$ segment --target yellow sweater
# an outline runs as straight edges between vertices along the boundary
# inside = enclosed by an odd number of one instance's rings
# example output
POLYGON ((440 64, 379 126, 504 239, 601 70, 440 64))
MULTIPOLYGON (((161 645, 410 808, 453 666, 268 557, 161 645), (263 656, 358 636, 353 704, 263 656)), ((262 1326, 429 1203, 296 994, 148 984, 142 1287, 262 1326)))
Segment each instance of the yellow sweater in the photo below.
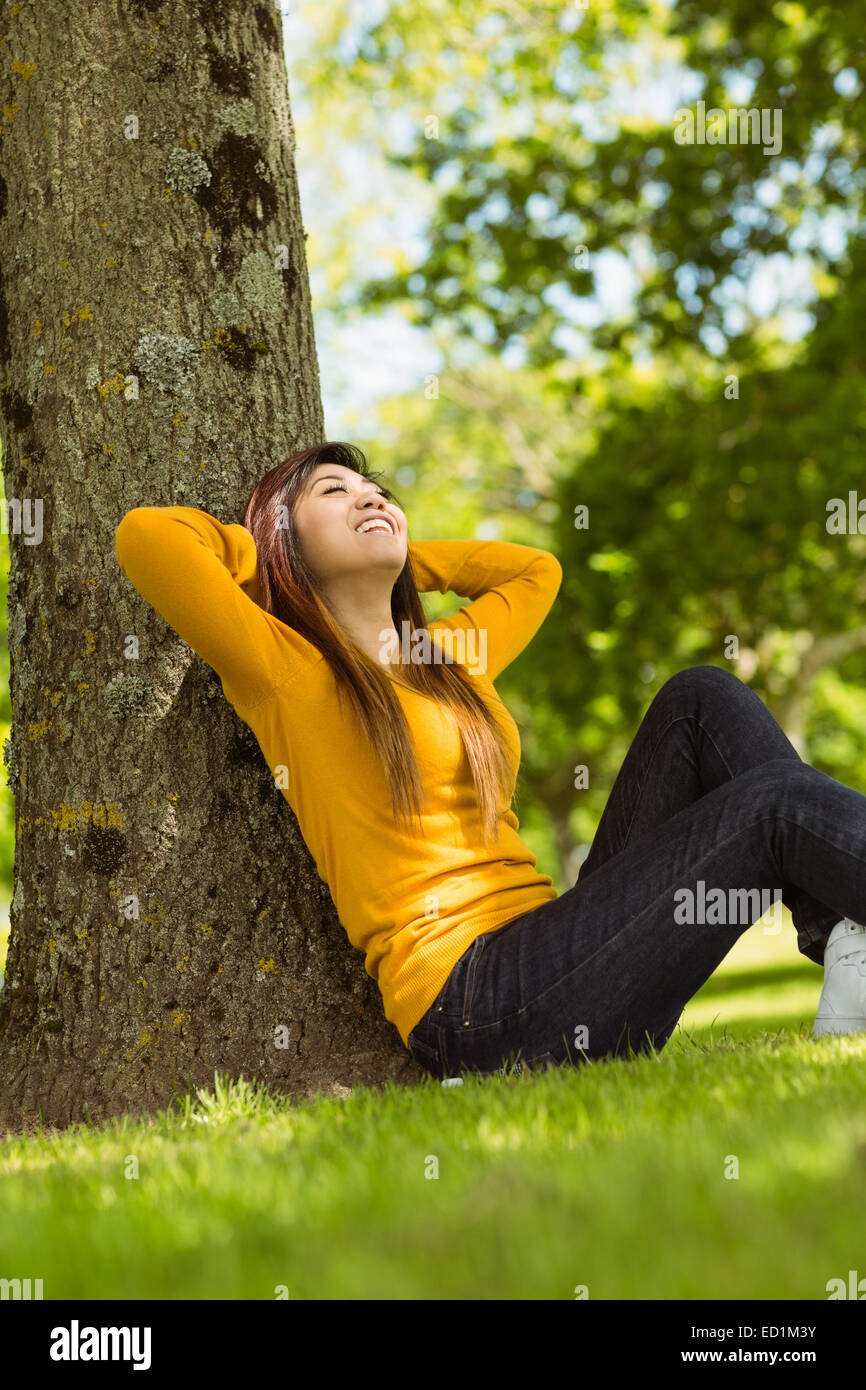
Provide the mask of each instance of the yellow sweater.
POLYGON ((184 506, 136 507, 123 518, 116 532, 116 555, 121 570, 160 615, 219 674, 225 696, 256 737, 275 780, 292 809, 353 946, 365 953, 365 968, 381 989, 386 1018, 397 1027, 403 1043, 439 994, 451 970, 475 938, 557 897, 551 878, 535 871, 536 858, 518 835, 518 820, 510 807, 520 759, 520 734, 491 683, 524 648, 551 609, 563 575, 558 559, 546 551, 514 543, 449 540, 409 541, 409 553, 419 591, 453 592, 475 600, 452 615, 429 623, 437 643, 476 672, 477 687, 505 728, 514 773, 507 801, 499 806, 500 842, 485 850, 472 773, 453 717, 426 697, 393 682, 412 734, 426 805, 422 800, 423 838, 396 826, 384 771, 348 701, 339 706, 332 669, 316 647, 257 604, 244 589, 256 592, 256 547, 252 535, 241 524, 223 524, 204 511, 184 506))

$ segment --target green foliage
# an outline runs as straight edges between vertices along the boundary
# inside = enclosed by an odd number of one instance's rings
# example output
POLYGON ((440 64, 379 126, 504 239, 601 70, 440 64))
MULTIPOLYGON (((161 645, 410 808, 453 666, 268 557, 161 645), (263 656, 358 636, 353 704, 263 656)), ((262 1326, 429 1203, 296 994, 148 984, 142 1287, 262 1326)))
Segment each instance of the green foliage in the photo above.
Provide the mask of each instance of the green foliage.
MULTIPOLYGON (((461 0, 402 0, 366 29, 353 58, 335 78, 361 92, 381 93, 416 122, 409 150, 391 149, 389 160, 428 181, 436 195, 426 256, 391 275, 375 278, 358 290, 358 302, 369 307, 400 302, 416 324, 434 325, 447 319, 459 334, 500 349, 517 338, 535 365, 555 365, 561 354, 554 331, 585 320, 605 254, 615 253, 639 282, 634 307, 618 320, 603 319, 586 329, 595 348, 630 360, 637 353, 707 348, 744 363, 761 351, 761 321, 742 307, 742 290, 756 263, 782 253, 807 256, 827 293, 850 272, 844 242, 834 246, 818 235, 828 213, 850 229, 860 221, 865 173, 861 161, 866 121, 858 72, 864 53, 862 17, 856 8, 829 3, 809 13, 796 3, 757 8, 743 0, 694 0, 676 5, 596 0, 583 12, 550 0, 514 16, 483 0, 468 8, 461 0), (755 108, 781 112, 782 149, 768 156, 762 143, 676 143, 674 112, 694 104, 696 89, 708 108, 755 108), (662 117, 644 94, 653 82, 669 89, 671 110, 662 117), (588 251, 588 265, 574 254, 581 245, 588 251), (439 122, 431 138, 429 117, 439 122)), ((346 20, 346 4, 331 7, 332 33, 346 20)))

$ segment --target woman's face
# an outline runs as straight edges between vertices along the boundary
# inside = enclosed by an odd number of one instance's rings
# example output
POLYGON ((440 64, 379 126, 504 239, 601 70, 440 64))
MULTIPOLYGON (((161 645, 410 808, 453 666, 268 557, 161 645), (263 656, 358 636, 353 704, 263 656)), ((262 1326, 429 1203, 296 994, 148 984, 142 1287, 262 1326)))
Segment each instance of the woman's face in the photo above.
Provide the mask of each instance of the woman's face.
POLYGON ((405 514, 393 501, 388 500, 379 484, 342 465, 324 463, 317 466, 295 507, 294 519, 304 559, 318 579, 325 581, 354 574, 378 571, 396 580, 405 565, 408 547, 408 526, 405 514), (372 529, 364 523, 380 523, 380 529, 372 529))

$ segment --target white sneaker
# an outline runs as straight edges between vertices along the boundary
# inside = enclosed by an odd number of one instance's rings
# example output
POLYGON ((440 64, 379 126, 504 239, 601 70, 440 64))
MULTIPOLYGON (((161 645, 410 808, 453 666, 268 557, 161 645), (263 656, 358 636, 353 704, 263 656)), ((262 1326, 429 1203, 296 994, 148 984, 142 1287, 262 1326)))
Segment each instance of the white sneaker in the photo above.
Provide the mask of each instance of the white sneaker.
POLYGON ((837 923, 830 933, 824 957, 824 982, 812 1034, 813 1038, 834 1033, 854 1033, 866 1031, 866 927, 846 918, 837 923))

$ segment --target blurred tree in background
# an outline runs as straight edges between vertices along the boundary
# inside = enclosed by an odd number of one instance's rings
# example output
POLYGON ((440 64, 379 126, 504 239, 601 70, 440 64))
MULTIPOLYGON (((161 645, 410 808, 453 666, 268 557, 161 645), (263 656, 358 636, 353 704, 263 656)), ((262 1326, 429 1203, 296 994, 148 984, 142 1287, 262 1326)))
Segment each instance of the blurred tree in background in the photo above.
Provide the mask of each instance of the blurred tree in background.
POLYGON ((841 5, 666 4, 596 0, 586 9, 551 0, 533 4, 412 0, 382 5, 375 20, 359 23, 355 6, 344 0, 320 16, 316 57, 303 76, 342 113, 343 129, 368 132, 425 208, 426 245, 415 256, 382 248, 392 266, 376 277, 329 274, 329 303, 346 319, 395 307, 439 342, 445 364, 431 393, 419 370, 419 389, 382 407, 380 431, 365 444, 400 482, 402 468, 413 484, 403 499, 416 530, 499 536, 552 548, 566 571, 557 605, 528 651, 498 684, 524 725, 523 826, 557 847, 560 889, 572 881, 639 719, 664 678, 686 665, 707 662, 731 668, 766 700, 804 757, 831 775, 866 791, 866 535, 828 533, 828 503, 856 489, 862 480, 863 392, 864 134, 862 15, 841 5), (700 99, 710 108, 763 110, 779 142, 678 144, 675 113, 700 99), (590 768, 589 791, 575 789, 575 767, 590 768), (399 145, 389 115, 410 131, 399 145))

